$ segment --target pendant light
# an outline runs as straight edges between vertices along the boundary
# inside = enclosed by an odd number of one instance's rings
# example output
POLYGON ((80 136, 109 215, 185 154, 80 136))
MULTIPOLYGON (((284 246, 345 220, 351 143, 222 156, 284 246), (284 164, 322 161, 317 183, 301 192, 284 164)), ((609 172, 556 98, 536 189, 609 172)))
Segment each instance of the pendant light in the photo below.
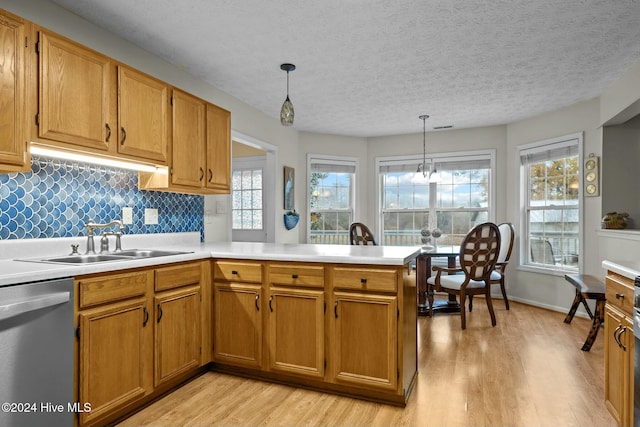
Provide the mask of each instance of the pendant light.
POLYGON ((420 115, 419 117, 423 122, 423 161, 418 166, 416 173, 422 172, 425 179, 430 174, 427 168, 426 157, 426 119, 429 118, 429 115, 420 115))
POLYGON ((294 121, 294 108, 289 98, 289 72, 295 70, 295 65, 286 63, 280 65, 280 69, 287 72, 287 96, 282 106, 280 114, 280 118, 282 126, 292 126, 294 121))

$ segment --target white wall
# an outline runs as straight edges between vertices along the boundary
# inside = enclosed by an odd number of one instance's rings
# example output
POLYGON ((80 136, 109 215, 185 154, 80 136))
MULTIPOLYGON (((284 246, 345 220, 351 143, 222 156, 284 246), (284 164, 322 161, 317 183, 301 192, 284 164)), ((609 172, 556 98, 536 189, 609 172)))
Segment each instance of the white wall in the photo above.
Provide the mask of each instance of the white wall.
MULTIPOLYGON (((204 82, 188 74, 184 69, 171 64, 148 52, 46 0, 0 0, 0 7, 50 30, 58 33, 121 62, 231 111, 231 125, 233 130, 256 138, 278 147, 277 169, 282 170, 283 164, 298 168, 298 131, 289 127, 281 126, 278 118, 269 117, 260 111, 204 82)), ((297 242, 297 235, 287 233, 281 218, 276 215, 276 242, 286 243, 297 242)), ((283 178, 281 173, 276 173, 276 187, 282 188, 283 178)), ((295 195, 297 199, 304 197, 304 188, 297 186, 295 195)), ((276 206, 282 206, 282 192, 276 192, 276 206)), ((227 235, 226 232, 217 234, 217 238, 227 235)))

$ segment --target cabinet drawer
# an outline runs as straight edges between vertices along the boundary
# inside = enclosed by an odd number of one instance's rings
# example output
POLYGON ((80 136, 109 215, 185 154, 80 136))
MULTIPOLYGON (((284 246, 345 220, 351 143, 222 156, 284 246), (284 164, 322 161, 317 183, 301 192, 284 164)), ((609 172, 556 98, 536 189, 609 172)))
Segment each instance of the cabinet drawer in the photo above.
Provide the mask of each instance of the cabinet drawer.
POLYGON ((80 309, 92 306, 144 295, 147 287, 148 273, 145 271, 122 274, 110 275, 96 277, 92 277, 78 280, 79 305, 80 309))
POLYGON ((289 285, 311 287, 324 287, 324 266, 318 266, 296 265, 276 264, 269 265, 269 280, 270 284, 279 285, 289 285))
POLYGON ((397 292, 397 272, 393 270, 378 269, 356 268, 333 267, 333 282, 334 288, 368 290, 393 292, 397 292))
POLYGON ((161 291, 189 285, 194 285, 199 284, 201 276, 201 268, 200 263, 191 263, 193 264, 173 266, 155 269, 155 291, 161 291))
POLYGON ((261 263, 239 262, 233 262, 219 261, 215 263, 214 274, 214 280, 232 281, 239 282, 253 282, 258 283, 262 282, 261 263))
POLYGON ((634 295, 633 283, 630 279, 611 272, 606 277, 606 283, 605 294, 607 303, 619 308, 628 314, 633 313, 634 295))

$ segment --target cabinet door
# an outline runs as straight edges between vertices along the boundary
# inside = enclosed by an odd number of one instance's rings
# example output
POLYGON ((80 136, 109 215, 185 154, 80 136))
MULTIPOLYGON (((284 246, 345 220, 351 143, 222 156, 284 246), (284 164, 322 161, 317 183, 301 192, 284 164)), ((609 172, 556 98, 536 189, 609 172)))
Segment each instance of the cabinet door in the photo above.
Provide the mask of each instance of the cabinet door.
POLYGON ((608 303, 605 312, 605 401, 607 408, 619 425, 624 426, 630 425, 632 419, 633 403, 631 385, 631 379, 633 375, 633 353, 634 349, 633 324, 631 319, 608 303))
POLYGON ((118 153, 128 155, 153 162, 167 164, 168 133, 168 85, 147 75, 123 66, 118 66, 118 153))
POLYGON ((26 78, 26 62, 24 41, 26 32, 25 22, 21 19, 0 10, 0 44, 3 48, 0 52, 0 92, 2 96, 2 102, 0 102, 0 172, 10 172, 28 169, 25 133, 25 110, 26 88, 25 84, 26 78))
POLYGON ((91 411, 80 413, 80 424, 90 423, 135 400, 152 391, 152 323, 144 300, 117 303, 79 313, 79 401, 92 403, 91 411))
POLYGON ((261 289, 260 285, 251 285, 231 283, 214 283, 214 361, 224 363, 229 363, 243 366, 258 367, 262 366, 262 333, 261 314, 262 310, 261 289))
POLYGON ((348 383, 361 386, 395 390, 397 383, 397 296, 390 296, 334 292, 332 324, 332 354, 331 363, 334 381, 341 383, 348 383))
POLYGON ((204 186, 205 178, 205 146, 206 142, 205 127, 205 102, 195 97, 174 89, 173 94, 173 129, 171 175, 171 184, 199 188, 204 186))
POLYGON ((115 134, 114 124, 109 122, 109 113, 110 97, 109 84, 112 65, 109 58, 66 40, 44 32, 39 33, 39 129, 38 133, 39 137, 61 142, 107 151, 112 130, 115 134))
POLYGON ((206 112, 207 128, 207 156, 206 187, 214 190, 218 193, 230 193, 231 159, 230 112, 211 104, 207 104, 206 112))
POLYGON ((168 292, 155 297, 155 315, 156 323, 155 346, 155 386, 177 377, 186 371, 200 366, 201 342, 200 301, 200 290, 198 286, 174 292, 168 292))
POLYGON ((271 288, 269 302, 269 344, 270 366, 272 370, 323 378, 324 374, 324 292, 319 290, 285 289, 271 288))

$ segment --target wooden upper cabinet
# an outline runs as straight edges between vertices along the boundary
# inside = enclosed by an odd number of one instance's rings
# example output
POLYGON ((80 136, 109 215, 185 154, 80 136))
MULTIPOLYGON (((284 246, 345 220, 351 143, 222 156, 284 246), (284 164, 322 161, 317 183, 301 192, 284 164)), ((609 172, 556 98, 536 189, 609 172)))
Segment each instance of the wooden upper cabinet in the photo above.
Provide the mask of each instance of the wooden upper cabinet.
POLYGON ((206 148, 207 156, 207 168, 206 187, 224 193, 230 193, 231 157, 230 112, 221 108, 211 104, 207 104, 206 114, 207 126, 207 144, 206 148))
POLYGON ((0 172, 13 172, 30 169, 26 146, 25 132, 26 86, 26 48, 25 44, 27 31, 25 21, 0 9, 0 44, 3 48, 0 52, 0 92, 2 96, 0 103, 0 172))
POLYGON ((65 39, 40 30, 37 50, 39 55, 39 106, 37 120, 39 138, 72 144, 104 151, 108 151, 112 132, 115 133, 115 123, 111 122, 109 117, 110 93, 110 76, 112 65, 109 58, 65 39))
POLYGON ((168 136, 168 95, 169 89, 167 84, 163 82, 124 66, 120 65, 118 69, 118 140, 117 144, 119 153, 128 155, 146 160, 153 160, 166 164, 167 158, 168 136))
POLYGON ((206 129, 205 124, 206 106, 205 102, 196 97, 176 89, 173 89, 173 119, 172 124, 173 128, 172 155, 170 176, 171 184, 175 185, 200 188, 204 186, 205 180, 205 157, 206 129))

